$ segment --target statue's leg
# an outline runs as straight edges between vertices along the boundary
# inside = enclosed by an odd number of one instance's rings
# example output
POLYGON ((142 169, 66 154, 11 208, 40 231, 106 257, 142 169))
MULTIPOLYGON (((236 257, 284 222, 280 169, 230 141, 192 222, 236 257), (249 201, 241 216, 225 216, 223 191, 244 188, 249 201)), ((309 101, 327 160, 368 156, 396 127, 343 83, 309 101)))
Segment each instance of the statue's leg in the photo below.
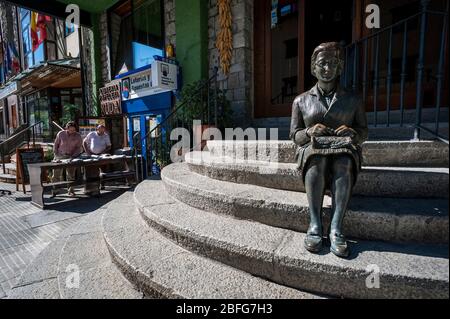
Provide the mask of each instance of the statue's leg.
POLYGON ((322 248, 323 229, 321 216, 322 212, 323 201, 326 185, 326 181, 328 161, 327 157, 323 156, 315 156, 310 159, 306 172, 305 179, 305 187, 307 195, 310 215, 310 223, 307 235, 305 239, 305 248, 312 252, 319 252, 322 248))
POLYGON ((333 215, 330 230, 331 251, 340 257, 348 257, 349 251, 345 238, 342 232, 342 228, 344 217, 346 213, 348 204, 352 195, 353 181, 353 161, 349 155, 342 155, 340 156, 335 156, 331 165, 332 177, 331 188, 332 186, 332 211, 333 215))

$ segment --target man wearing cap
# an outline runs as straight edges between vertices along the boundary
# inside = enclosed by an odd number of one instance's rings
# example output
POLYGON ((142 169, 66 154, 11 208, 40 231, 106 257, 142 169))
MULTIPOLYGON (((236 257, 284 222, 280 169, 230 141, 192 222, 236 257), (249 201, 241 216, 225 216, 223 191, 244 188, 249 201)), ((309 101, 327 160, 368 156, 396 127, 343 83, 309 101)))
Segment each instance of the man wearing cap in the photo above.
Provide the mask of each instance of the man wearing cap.
MULTIPOLYGON (((85 139, 84 138, 83 144, 85 151, 88 155, 98 155, 107 154, 111 149, 111 141, 109 135, 106 133, 106 129, 104 125, 98 125, 96 131, 89 133, 85 139)), ((91 196, 98 196, 100 193, 100 187, 99 183, 95 182, 91 183, 87 182, 85 189, 85 194, 91 196)), ((86 167, 86 179, 95 178, 99 176, 99 169, 95 167, 86 167)))

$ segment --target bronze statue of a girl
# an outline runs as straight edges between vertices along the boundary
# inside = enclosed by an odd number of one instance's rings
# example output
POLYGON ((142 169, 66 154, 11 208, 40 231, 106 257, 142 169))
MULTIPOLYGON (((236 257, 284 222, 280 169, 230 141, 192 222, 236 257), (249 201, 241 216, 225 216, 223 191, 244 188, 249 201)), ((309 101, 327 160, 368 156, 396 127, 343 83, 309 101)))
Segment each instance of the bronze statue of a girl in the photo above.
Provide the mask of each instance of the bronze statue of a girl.
POLYGON ((302 175, 308 199, 310 214, 310 225, 305 240, 305 247, 309 252, 317 253, 321 251, 323 246, 323 230, 321 216, 323 200, 326 190, 330 190, 332 195, 332 218, 329 237, 331 245, 330 250, 336 255, 344 258, 349 256, 349 251, 345 237, 342 230, 343 221, 356 179, 361 167, 362 156, 361 145, 367 138, 368 133, 366 113, 361 99, 356 95, 346 92, 339 88, 338 80, 344 66, 342 47, 336 42, 320 44, 314 51, 311 62, 312 74, 318 79, 318 83, 309 91, 297 97, 293 104, 291 130, 290 137, 298 146, 298 162, 302 175))

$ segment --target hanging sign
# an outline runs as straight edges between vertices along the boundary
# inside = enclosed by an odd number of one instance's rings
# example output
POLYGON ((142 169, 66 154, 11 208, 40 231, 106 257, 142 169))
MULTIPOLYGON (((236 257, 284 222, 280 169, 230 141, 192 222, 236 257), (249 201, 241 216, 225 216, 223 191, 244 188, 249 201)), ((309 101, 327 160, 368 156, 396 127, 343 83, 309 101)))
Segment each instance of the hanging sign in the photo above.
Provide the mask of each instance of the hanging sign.
POLYGON ((121 101, 121 88, 120 81, 114 81, 99 90, 99 94, 100 104, 103 117, 104 116, 118 115, 122 114, 121 101))
POLYGON ((178 89, 178 66, 172 63, 168 63, 164 61, 156 60, 151 65, 151 67, 123 78, 121 87, 122 89, 122 100, 125 101, 131 100, 178 89))

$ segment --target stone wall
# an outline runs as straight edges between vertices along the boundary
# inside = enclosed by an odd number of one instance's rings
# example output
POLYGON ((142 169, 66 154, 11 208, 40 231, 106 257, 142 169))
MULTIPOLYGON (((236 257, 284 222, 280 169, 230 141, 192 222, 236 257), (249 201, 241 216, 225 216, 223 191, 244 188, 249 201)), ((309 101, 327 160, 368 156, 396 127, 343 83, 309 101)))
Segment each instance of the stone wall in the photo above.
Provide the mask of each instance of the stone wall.
POLYGON ((165 14, 164 15, 165 21, 164 19, 165 25, 165 41, 166 45, 171 44, 175 46, 176 46, 176 27, 175 22, 176 18, 175 7, 175 0, 165 0, 164 3, 165 14))
MULTIPOLYGON (((233 51, 230 72, 227 76, 219 70, 219 87, 227 91, 227 97, 231 104, 233 112, 234 126, 246 127, 250 125, 252 120, 253 115, 253 4, 254 0, 232 0, 232 10, 233 22, 232 26, 233 40, 233 51)), ((209 0, 209 59, 210 73, 212 76, 214 67, 219 66, 219 62, 218 51, 215 45, 219 28, 217 0, 209 0)))
POLYGON ((83 88, 85 95, 85 115, 90 116, 97 116, 97 111, 96 107, 97 103, 97 96, 95 88, 93 84, 95 80, 94 73, 94 53, 93 34, 91 30, 82 26, 81 30, 82 38, 82 44, 81 51, 83 62, 80 67, 83 68, 84 84, 83 88))
MULTIPOLYGON (((14 45, 17 52, 20 52, 19 47, 19 41, 18 32, 16 11, 16 7, 6 2, 0 1, 0 19, 2 35, 1 39, 2 39, 4 43, 4 49, 6 49, 6 43, 11 43, 14 45)), ((9 74, 8 78, 14 75, 15 74, 9 74)))
POLYGON ((100 36, 101 54, 101 78, 102 82, 100 85, 101 88, 105 84, 111 81, 111 77, 110 54, 109 40, 108 27, 108 16, 106 12, 103 12, 100 16, 99 23, 101 38, 100 36))
MULTIPOLYGON (((121 20, 120 16, 116 15, 117 14, 112 13, 109 20, 110 24, 109 28, 111 33, 111 37, 112 43, 118 43, 120 36, 121 20)), ((116 46, 111 46, 110 48, 111 62, 112 62, 111 69, 113 73, 116 67, 117 49, 117 47, 116 46)))

